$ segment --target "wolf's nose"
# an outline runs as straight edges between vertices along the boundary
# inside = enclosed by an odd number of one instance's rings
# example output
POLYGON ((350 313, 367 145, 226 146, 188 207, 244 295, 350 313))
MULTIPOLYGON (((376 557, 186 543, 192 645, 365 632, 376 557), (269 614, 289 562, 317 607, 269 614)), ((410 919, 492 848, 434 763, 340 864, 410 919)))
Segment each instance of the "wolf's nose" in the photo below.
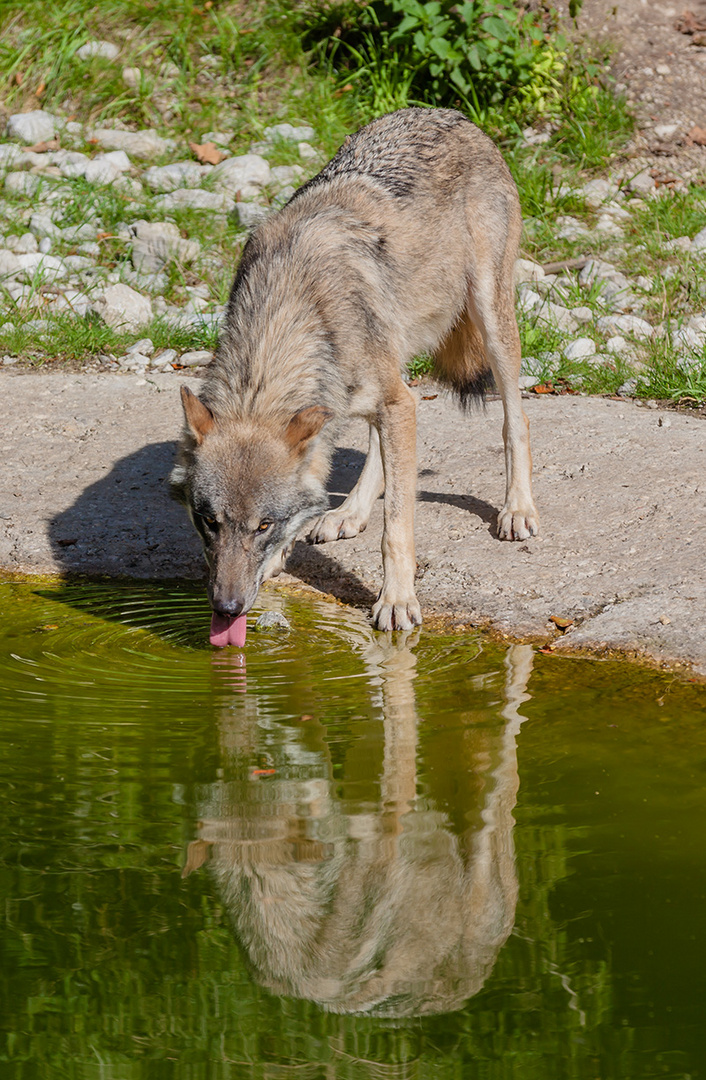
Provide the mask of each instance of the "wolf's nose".
POLYGON ((216 614, 231 617, 236 617, 240 615, 244 608, 244 602, 239 599, 235 599, 223 600, 214 598, 212 606, 216 614))

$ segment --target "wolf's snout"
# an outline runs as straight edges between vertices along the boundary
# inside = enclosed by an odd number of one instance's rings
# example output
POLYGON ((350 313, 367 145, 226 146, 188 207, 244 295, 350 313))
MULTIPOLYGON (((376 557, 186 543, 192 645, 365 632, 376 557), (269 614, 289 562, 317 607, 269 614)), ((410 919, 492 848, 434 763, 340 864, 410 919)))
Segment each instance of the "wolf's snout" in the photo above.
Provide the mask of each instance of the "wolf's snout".
POLYGON ((244 599, 236 598, 224 598, 214 595, 212 599, 212 608, 216 614, 229 617, 237 617, 246 609, 246 603, 244 599))

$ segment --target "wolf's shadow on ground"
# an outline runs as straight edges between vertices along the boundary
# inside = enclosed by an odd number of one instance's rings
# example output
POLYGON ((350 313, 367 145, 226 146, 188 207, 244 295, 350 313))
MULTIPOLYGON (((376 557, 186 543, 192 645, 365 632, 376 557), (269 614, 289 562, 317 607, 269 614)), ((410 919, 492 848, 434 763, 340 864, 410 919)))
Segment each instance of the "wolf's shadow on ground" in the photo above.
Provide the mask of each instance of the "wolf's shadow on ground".
MULTIPOLYGON (((167 441, 150 444, 116 462, 102 478, 84 489, 69 508, 56 515, 49 523, 49 537, 55 560, 66 576, 102 576, 147 579, 204 578, 204 565, 200 543, 183 507, 170 498, 167 480, 176 456, 177 442, 167 441)), ((286 569, 304 582, 353 604, 369 605, 376 599, 370 589, 323 548, 298 542, 286 569)), ((328 487, 332 506, 338 506, 355 484, 366 457, 359 449, 343 447, 336 449, 328 487)), ((452 504, 479 516, 491 529, 497 512, 488 504, 471 496, 421 490, 419 501, 452 504)), ((432 476, 427 469, 420 474, 423 481, 432 476)))

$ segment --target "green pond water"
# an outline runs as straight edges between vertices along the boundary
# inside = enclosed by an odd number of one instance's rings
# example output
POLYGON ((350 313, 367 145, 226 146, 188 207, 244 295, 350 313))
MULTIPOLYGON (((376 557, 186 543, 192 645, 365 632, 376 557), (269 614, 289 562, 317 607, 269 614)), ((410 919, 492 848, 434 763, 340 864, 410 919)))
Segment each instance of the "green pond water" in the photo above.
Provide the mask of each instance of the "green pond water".
POLYGON ((244 653, 208 646, 209 611, 202 589, 176 585, 0 585, 0 1079, 152 1080, 158 1078, 291 1080, 645 1078, 706 1078, 706 691, 624 665, 541 656, 525 645, 502 649, 477 636, 385 635, 372 632, 364 615, 335 605, 262 593, 260 606, 284 611, 292 632, 250 633, 244 653))

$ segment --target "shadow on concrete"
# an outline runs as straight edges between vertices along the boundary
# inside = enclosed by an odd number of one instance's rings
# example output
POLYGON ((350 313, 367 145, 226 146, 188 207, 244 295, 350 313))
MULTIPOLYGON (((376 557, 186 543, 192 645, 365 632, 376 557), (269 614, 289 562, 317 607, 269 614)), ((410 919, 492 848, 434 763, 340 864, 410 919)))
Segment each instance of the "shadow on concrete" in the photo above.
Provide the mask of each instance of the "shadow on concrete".
MULTIPOLYGON (((116 462, 105 476, 82 491, 70 508, 57 515, 49 524, 49 537, 56 563, 68 577, 79 576, 166 580, 179 578, 204 579, 205 571, 200 541, 182 506, 170 498, 167 481, 176 456, 177 444, 171 441, 150 444, 116 462)), ((297 544, 287 570, 305 582, 353 603, 372 603, 374 598, 360 580, 319 549, 297 544)), ((355 484, 366 456, 355 449, 341 448, 335 452, 329 486, 333 504, 337 504, 355 484)))
POLYGON ((489 526, 489 531, 495 536, 497 532, 497 520, 498 512, 497 508, 486 502, 471 495, 423 491, 419 491, 416 499, 420 502, 438 503, 453 506, 468 512, 476 516, 489 526))

